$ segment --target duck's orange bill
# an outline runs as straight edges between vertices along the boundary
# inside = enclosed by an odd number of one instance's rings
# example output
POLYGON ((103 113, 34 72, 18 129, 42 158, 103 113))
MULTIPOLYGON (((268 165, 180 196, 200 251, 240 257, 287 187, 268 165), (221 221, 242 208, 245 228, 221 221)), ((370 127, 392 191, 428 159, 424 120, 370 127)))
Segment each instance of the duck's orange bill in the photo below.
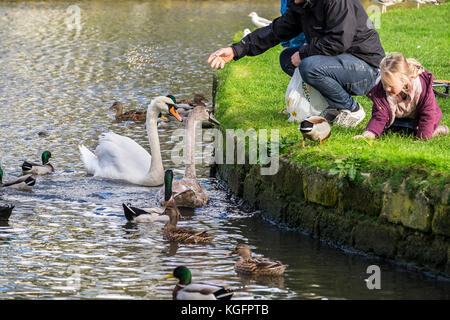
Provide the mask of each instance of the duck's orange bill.
POLYGON ((174 106, 173 106, 171 107, 170 107, 169 111, 177 120, 181 122, 183 121, 177 110, 176 110, 174 106))
POLYGON ((167 279, 175 277, 172 275, 174 274, 171 274, 169 275, 164 277, 164 279, 167 279))

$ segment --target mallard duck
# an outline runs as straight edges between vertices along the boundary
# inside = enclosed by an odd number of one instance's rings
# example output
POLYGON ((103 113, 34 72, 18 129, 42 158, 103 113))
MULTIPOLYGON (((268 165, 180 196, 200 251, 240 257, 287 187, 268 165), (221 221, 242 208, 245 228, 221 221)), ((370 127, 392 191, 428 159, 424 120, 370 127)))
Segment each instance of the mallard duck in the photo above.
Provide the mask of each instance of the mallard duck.
POLYGON ((254 25, 259 28, 267 26, 271 24, 273 22, 269 20, 258 16, 259 15, 255 12, 252 12, 247 16, 252 18, 251 19, 251 20, 254 25))
POLYGON ((9 218, 11 214, 13 209, 16 206, 12 205, 9 204, 5 206, 0 206, 0 221, 7 221, 9 218))
POLYGON ((233 295, 232 290, 223 286, 216 284, 203 282, 193 283, 191 281, 192 278, 190 270, 184 266, 179 266, 174 269, 173 273, 165 277, 165 279, 175 278, 180 279, 178 283, 174 288, 172 294, 174 300, 230 300, 233 295))
POLYGON ((299 129, 303 136, 302 146, 305 147, 305 142, 306 138, 315 141, 320 141, 320 145, 323 143, 321 142, 331 136, 331 128, 327 120, 320 116, 311 116, 300 123, 299 129))
POLYGON ((28 175, 23 176, 15 180, 4 183, 2 182, 3 176, 3 171, 1 167, 0 168, 0 187, 3 188, 13 188, 15 189, 28 191, 32 190, 32 189, 36 182, 35 178, 30 174, 28 175))
POLYGON ((124 213, 127 220, 131 222, 154 222, 158 221, 165 222, 169 222, 169 215, 164 213, 170 205, 169 201, 172 196, 172 192, 173 170, 166 170, 164 179, 165 191, 166 205, 163 207, 158 207, 146 209, 142 209, 134 207, 129 204, 123 204, 124 213))
POLYGON ((123 105, 121 102, 115 101, 110 108, 111 109, 115 109, 116 111, 115 119, 118 121, 125 121, 127 120, 137 122, 145 122, 146 120, 146 111, 131 110, 124 113, 123 112, 123 105))
POLYGON ((288 265, 285 265, 278 261, 272 261, 268 259, 264 258, 252 258, 250 249, 248 245, 242 244, 238 244, 232 252, 227 254, 228 257, 234 254, 238 254, 241 258, 235 263, 235 267, 236 272, 246 274, 266 276, 277 276, 283 274, 288 265))
MULTIPOLYGON (((124 113, 122 113, 123 111, 123 105, 119 102, 114 102, 110 109, 116 109, 116 113, 115 117, 117 121, 127 121, 142 122, 146 122, 146 112, 144 111, 131 110, 124 113)), ((167 128, 168 126, 168 120, 161 112, 158 116, 157 121, 157 127, 160 128, 167 128)))
POLYGON ((88 173, 100 177, 123 180, 135 184, 149 186, 161 186, 164 182, 164 170, 161 156, 159 139, 156 121, 158 114, 162 112, 171 114, 179 121, 183 121, 177 111, 177 107, 169 97, 161 96, 153 99, 147 110, 146 129, 150 147, 151 155, 142 147, 132 139, 110 132, 102 134, 99 139, 99 144, 95 150, 95 154, 90 151, 83 145, 79 146, 82 161, 88 173))
POLYGON ((172 196, 170 200, 166 201, 166 205, 165 214, 169 215, 170 220, 165 226, 163 230, 163 238, 171 242, 180 242, 188 244, 203 244, 211 242, 214 237, 206 232, 208 231, 199 231, 191 227, 177 227, 178 220, 181 215, 177 207, 175 202, 172 196))
MULTIPOLYGON (((201 186, 197 180, 195 166, 195 142, 196 130, 195 125, 197 121, 208 121, 220 126, 220 123, 215 118, 212 113, 206 106, 198 106, 193 109, 186 122, 185 137, 186 150, 185 171, 183 179, 174 181, 172 188, 174 195, 175 203, 180 207, 196 208, 205 205, 209 201, 209 197, 201 186)), ((161 188, 157 194, 157 199, 163 206, 164 202, 164 188, 161 188)))
POLYGON ((50 151, 44 151, 41 156, 42 160, 42 164, 31 162, 26 161, 22 164, 22 168, 23 174, 44 175, 55 171, 53 166, 49 161, 49 159, 53 157, 52 156, 50 151))
POLYGON ((168 222, 169 220, 168 215, 165 215, 163 208, 158 207, 152 208, 146 208, 142 209, 135 207, 131 206, 131 204, 127 204, 123 203, 122 205, 124 210, 124 214, 127 220, 134 223, 138 223, 143 222, 147 223, 158 222, 168 222))

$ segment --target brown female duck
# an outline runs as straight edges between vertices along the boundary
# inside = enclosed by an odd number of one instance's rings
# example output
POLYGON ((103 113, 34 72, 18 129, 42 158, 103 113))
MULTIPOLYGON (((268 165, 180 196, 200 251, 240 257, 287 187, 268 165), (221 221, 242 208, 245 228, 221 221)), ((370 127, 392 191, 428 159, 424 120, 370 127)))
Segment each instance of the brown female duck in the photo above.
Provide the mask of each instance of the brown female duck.
POLYGON ((233 254, 237 254, 241 257, 235 264, 235 268, 236 272, 244 274, 254 275, 269 276, 278 276, 283 274, 288 265, 285 265, 278 261, 272 261, 268 259, 264 258, 252 258, 251 253, 250 247, 244 244, 238 244, 232 252, 227 254, 227 256, 231 256, 233 254))
POLYGON ((115 119, 118 121, 125 121, 130 120, 136 122, 145 122, 146 120, 146 112, 145 110, 141 111, 135 110, 131 110, 124 113, 123 112, 123 106, 121 102, 115 101, 111 107, 111 109, 115 109, 116 111, 115 119))
POLYGON ((173 198, 171 190, 170 191, 165 193, 165 198, 166 202, 165 206, 166 208, 164 213, 169 215, 170 220, 165 226, 163 232, 163 238, 169 241, 174 242, 180 242, 190 244, 203 244, 211 242, 214 237, 205 231, 199 231, 193 228, 189 227, 177 227, 178 220, 181 215, 177 207, 173 198))

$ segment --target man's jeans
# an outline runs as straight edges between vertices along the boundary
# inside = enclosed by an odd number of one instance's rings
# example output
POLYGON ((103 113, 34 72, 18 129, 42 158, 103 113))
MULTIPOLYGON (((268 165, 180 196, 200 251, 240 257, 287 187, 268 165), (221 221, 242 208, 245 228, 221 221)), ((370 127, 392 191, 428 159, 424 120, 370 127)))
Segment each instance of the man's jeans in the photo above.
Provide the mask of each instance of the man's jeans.
MULTIPOLYGON (((328 103, 330 108, 354 110, 356 106, 356 102, 352 97, 352 95, 360 96, 368 93, 373 87, 379 74, 379 71, 362 60, 350 54, 342 54, 335 56, 314 55, 303 59, 298 67, 303 80, 319 91, 324 97, 328 103)), ((291 63, 290 58, 299 48, 289 48, 284 50, 280 55, 280 64, 283 70, 292 77, 295 68, 291 63)))

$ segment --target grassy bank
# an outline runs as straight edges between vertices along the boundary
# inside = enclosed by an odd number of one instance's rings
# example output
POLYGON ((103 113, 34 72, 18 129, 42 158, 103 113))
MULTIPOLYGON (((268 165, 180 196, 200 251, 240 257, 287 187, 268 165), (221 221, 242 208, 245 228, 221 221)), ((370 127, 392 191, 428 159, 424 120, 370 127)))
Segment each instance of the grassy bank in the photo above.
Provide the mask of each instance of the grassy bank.
MULTIPOLYGON (((400 180, 404 177, 413 177, 418 181, 425 179, 431 183, 441 185, 450 179, 450 136, 434 138, 428 141, 420 141, 412 137, 389 134, 375 140, 352 140, 353 135, 362 133, 371 116, 372 102, 366 97, 356 97, 364 108, 367 115, 364 121, 355 128, 344 128, 333 125, 331 137, 321 146, 311 141, 306 149, 301 148, 301 135, 298 129, 298 123, 287 123, 287 115, 278 112, 285 108, 284 97, 290 78, 283 73, 279 65, 280 45, 259 56, 255 57, 246 57, 238 61, 229 63, 225 69, 217 72, 219 80, 216 99, 218 106, 216 115, 224 128, 259 129, 279 129, 281 139, 280 154, 298 162, 305 163, 327 169, 342 167, 342 161, 339 165, 336 160, 343 159, 363 172, 370 172, 374 178, 382 181, 388 177, 400 180)), ((450 60, 448 52, 450 42, 448 17, 450 16, 450 3, 439 6, 391 10, 381 16, 381 29, 378 29, 385 52, 399 51, 408 57, 413 57, 418 60, 439 79, 450 79, 450 60)), ((450 99, 438 98, 438 102, 443 114, 442 124, 450 125, 450 99)), ((239 41, 242 34, 237 34, 233 40, 239 41)))

